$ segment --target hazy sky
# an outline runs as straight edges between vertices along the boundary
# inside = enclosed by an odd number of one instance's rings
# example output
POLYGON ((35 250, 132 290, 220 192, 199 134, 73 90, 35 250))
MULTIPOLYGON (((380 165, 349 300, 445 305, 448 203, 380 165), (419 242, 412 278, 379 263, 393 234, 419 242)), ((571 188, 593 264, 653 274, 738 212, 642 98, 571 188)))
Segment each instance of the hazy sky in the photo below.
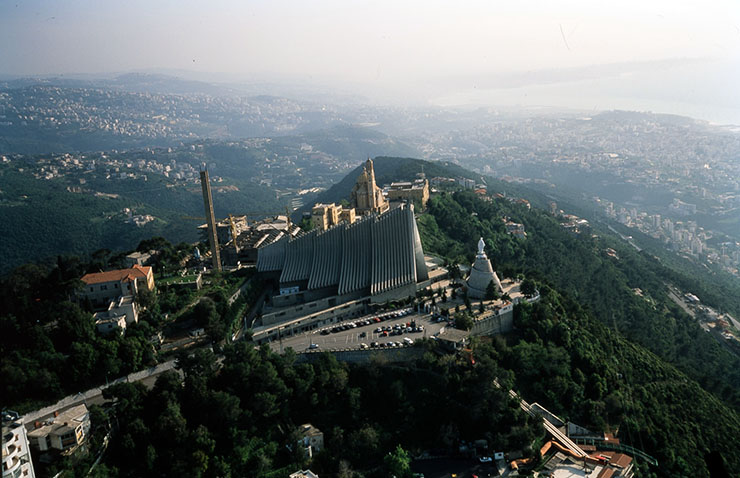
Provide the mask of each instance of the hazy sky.
POLYGON ((230 74, 225 79, 283 78, 414 96, 442 103, 507 99, 506 90, 526 88, 512 95, 527 104, 529 94, 554 104, 575 96, 613 96, 612 91, 633 97, 646 74, 651 91, 686 88, 685 74, 696 78, 689 85, 694 91, 712 90, 712 94, 686 98, 689 102, 704 102, 710 95, 714 104, 740 108, 740 1, 572 1, 368 1, 330 0, 313 1, 65 0, 0 0, 0 73, 25 75, 118 72, 160 68, 230 74), (571 85, 563 91, 549 91, 554 83, 571 85), (635 83, 635 88, 623 86, 624 81, 635 83))

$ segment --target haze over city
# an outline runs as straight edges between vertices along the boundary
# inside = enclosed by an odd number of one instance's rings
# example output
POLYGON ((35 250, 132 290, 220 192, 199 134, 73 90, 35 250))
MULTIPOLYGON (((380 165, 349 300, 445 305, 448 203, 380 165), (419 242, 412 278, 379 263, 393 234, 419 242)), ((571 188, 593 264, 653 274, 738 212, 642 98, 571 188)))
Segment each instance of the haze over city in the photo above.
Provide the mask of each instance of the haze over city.
POLYGON ((315 91, 355 95, 368 103, 394 103, 451 106, 513 106, 574 108, 588 111, 619 109, 679 114, 720 123, 740 123, 740 33, 740 4, 732 1, 692 2, 623 2, 596 5, 592 2, 465 2, 461 5, 444 2, 245 2, 227 1, 205 2, 98 2, 82 0, 63 2, 18 0, 0 4, 0 73, 1 77, 42 76, 88 77, 132 72, 156 72, 220 83, 260 82, 275 90, 275 81, 315 91))
POLYGON ((2 447, 0 478, 248 477, 253 478, 675 478, 727 478, 740 475, 740 62, 740 0, 511 1, 201 0, 0 0, 0 408, 2 447))

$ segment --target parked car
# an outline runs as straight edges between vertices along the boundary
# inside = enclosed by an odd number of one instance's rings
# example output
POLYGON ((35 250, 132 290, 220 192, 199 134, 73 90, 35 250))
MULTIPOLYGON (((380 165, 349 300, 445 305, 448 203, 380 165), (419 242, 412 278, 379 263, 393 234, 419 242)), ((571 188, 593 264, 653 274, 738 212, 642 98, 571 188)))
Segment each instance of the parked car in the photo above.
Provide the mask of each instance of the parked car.
POLYGON ((479 459, 480 464, 481 463, 489 463, 493 461, 491 457, 485 456, 481 457, 479 459))

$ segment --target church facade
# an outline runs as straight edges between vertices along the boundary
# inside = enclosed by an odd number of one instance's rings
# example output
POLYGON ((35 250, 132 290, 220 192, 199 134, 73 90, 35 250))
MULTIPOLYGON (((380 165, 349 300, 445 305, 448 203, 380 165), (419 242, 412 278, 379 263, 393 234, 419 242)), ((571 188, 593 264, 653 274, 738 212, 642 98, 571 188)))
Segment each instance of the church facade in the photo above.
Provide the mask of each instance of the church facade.
POLYGON ((374 168, 372 160, 368 159, 365 163, 362 171, 351 193, 350 199, 351 205, 356 211, 358 215, 379 214, 386 213, 389 209, 389 204, 383 195, 382 190, 376 185, 375 178, 374 168))

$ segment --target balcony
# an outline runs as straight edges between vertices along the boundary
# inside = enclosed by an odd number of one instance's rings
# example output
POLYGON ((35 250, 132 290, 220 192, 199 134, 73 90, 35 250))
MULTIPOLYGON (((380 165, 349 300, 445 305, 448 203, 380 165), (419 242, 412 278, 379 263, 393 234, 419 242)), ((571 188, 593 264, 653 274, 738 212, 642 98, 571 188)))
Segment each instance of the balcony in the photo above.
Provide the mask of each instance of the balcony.
POLYGON ((15 476, 19 476, 13 473, 17 470, 20 471, 21 461, 19 457, 15 456, 9 462, 7 461, 3 463, 3 475, 6 476, 12 473, 14 477, 15 476))

